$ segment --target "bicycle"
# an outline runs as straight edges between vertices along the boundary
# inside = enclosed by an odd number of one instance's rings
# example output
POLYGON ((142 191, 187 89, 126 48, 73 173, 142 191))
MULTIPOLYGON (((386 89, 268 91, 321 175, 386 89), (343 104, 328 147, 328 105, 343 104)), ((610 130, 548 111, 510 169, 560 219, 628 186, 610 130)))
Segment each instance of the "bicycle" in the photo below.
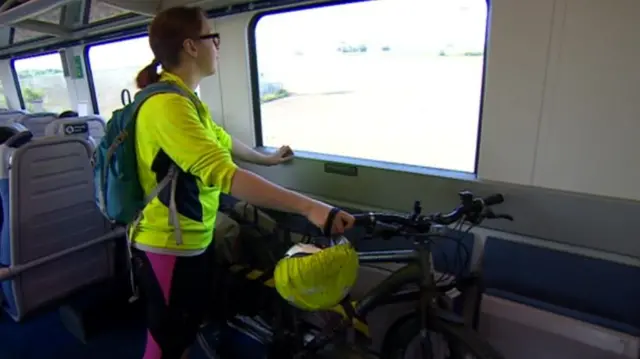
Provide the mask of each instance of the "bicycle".
MULTIPOLYGON (((412 341, 418 336, 425 359, 432 358, 432 345, 429 333, 440 333, 448 347, 449 359, 466 359, 468 353, 479 359, 500 359, 505 358, 478 335, 462 318, 453 312, 444 299, 445 293, 454 288, 460 288, 465 277, 443 286, 435 279, 430 247, 435 237, 450 237, 448 226, 457 223, 466 223, 472 226, 478 225, 485 219, 504 219, 513 220, 512 216, 494 213, 490 207, 503 202, 503 196, 498 194, 483 198, 475 198, 471 192, 465 191, 459 193, 461 204, 454 210, 446 214, 437 213, 425 216, 421 215, 421 209, 418 201, 411 216, 378 213, 357 214, 355 226, 366 227, 371 234, 383 237, 402 236, 414 239, 415 249, 390 253, 360 253, 360 264, 385 262, 406 263, 404 267, 396 271, 367 293, 359 301, 354 301, 348 296, 338 305, 330 310, 339 314, 341 319, 338 323, 331 321, 322 328, 310 326, 301 329, 298 310, 286 304, 280 297, 267 306, 269 314, 257 315, 261 318, 249 325, 243 320, 245 330, 256 339, 271 346, 271 358, 309 358, 317 355, 343 339, 352 329, 365 338, 369 338, 369 329, 365 317, 373 310, 385 305, 401 302, 418 302, 419 306, 415 313, 401 317, 391 327, 384 339, 380 359, 402 359, 412 341), (418 284, 418 290, 402 290, 409 284, 418 284)), ((237 265, 231 270, 251 281, 258 282, 267 287, 274 293, 270 271, 259 271, 237 265)), ((362 353, 361 357, 368 354, 358 345, 352 347, 341 345, 340 350, 362 353)), ((325 238, 331 226, 332 218, 330 218, 324 232, 325 238)), ((237 317, 229 321, 234 327, 239 325, 237 317)))
MULTIPOLYGON (((435 279, 430 247, 434 237, 450 237, 448 226, 458 222, 465 222, 473 226, 480 224, 485 219, 501 219, 514 220, 511 216, 504 214, 495 214, 490 207, 504 201, 503 196, 498 194, 483 198, 475 198, 471 192, 464 191, 459 193, 461 204, 450 213, 421 216, 420 204, 416 203, 413 214, 408 216, 378 213, 370 213, 356 216, 356 226, 368 227, 379 235, 388 236, 404 236, 413 239, 416 249, 386 254, 382 253, 360 254, 360 264, 385 262, 406 263, 404 267, 394 272, 355 303, 350 302, 351 308, 346 308, 347 318, 351 317, 362 323, 367 314, 380 306, 401 302, 416 301, 420 304, 417 312, 398 319, 392 326, 383 342, 383 346, 380 357, 384 359, 396 359, 403 358, 409 345, 415 338, 419 336, 424 358, 431 358, 432 354, 429 332, 435 332, 441 334, 448 345, 450 359, 464 359, 470 354, 479 359, 502 359, 503 356, 482 339, 459 315, 455 314, 444 299, 445 293, 454 288, 458 287, 461 281, 455 281, 446 285, 439 285, 435 279), (418 290, 409 291, 401 290, 410 284, 418 284, 418 290), (431 353, 427 357, 423 353, 431 353)), ((324 338, 316 339, 315 343, 307 345, 307 350, 311 351, 324 346, 333 340, 332 335, 324 338)), ((351 322, 347 319, 341 322, 337 331, 342 332, 352 325, 358 331, 357 322, 351 322)))

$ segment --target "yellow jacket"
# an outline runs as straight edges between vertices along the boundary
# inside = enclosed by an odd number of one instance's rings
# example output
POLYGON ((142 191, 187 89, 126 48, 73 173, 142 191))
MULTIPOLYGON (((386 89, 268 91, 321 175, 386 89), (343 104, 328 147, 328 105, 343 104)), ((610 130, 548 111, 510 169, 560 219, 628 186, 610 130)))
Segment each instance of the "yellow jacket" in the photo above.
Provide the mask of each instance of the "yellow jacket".
MULTIPOLYGON (((220 192, 228 193, 237 167, 233 162, 231 154, 232 142, 230 135, 221 127, 214 123, 206 105, 197 99, 197 109, 192 100, 178 94, 168 93, 152 96, 143 103, 138 113, 135 133, 139 180, 147 196, 166 175, 172 161, 180 168, 175 196, 182 235, 182 244, 178 244, 174 235, 174 228, 169 223, 169 185, 143 210, 143 218, 137 227, 133 245, 140 249, 153 252, 189 256, 202 253, 212 242, 220 192)), ((193 93, 179 77, 165 71, 161 76, 160 81, 167 81, 176 84, 188 92, 193 93)))

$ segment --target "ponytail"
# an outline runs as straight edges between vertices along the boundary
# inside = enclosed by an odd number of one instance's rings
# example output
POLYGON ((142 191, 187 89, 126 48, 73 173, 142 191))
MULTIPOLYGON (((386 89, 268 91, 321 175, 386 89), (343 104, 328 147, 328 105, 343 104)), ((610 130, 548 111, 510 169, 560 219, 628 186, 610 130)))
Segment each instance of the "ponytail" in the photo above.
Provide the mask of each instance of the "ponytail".
POLYGON ((157 67, 161 64, 159 61, 154 59, 153 61, 139 72, 136 78, 136 83, 139 89, 142 89, 146 87, 151 84, 158 82, 160 78, 160 76, 157 71, 157 67))

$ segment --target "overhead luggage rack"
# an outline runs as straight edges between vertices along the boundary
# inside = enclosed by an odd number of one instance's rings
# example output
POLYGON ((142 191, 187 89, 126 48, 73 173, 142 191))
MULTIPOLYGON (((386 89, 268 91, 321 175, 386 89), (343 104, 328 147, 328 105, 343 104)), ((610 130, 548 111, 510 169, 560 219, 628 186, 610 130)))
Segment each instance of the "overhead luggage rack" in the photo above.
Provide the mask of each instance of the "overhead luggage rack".
MULTIPOLYGON (((152 17, 157 11, 174 6, 199 6, 206 10, 211 18, 249 11, 265 10, 271 8, 296 4, 301 2, 297 0, 0 0, 0 59, 24 56, 39 52, 57 51, 61 48, 96 42, 108 41, 121 37, 144 33, 152 17), (12 27, 15 31, 11 32, 12 27)), ((331 0, 325 0, 321 2, 331 2, 331 0)))
POLYGON ((17 24, 26 20, 36 21, 31 19, 61 6, 63 6, 76 0, 4 0, 0 6, 0 25, 4 26, 17 24))
POLYGON ((4 58, 17 57, 34 52, 51 51, 64 47, 71 46, 76 42, 83 42, 92 37, 133 28, 139 28, 146 25, 160 2, 155 0, 147 1, 125 1, 109 0, 105 1, 91 0, 29 0, 25 2, 18 0, 0 0, 0 33, 4 30, 4 36, 0 36, 0 56, 4 58), (14 31, 9 35, 13 27, 14 31))

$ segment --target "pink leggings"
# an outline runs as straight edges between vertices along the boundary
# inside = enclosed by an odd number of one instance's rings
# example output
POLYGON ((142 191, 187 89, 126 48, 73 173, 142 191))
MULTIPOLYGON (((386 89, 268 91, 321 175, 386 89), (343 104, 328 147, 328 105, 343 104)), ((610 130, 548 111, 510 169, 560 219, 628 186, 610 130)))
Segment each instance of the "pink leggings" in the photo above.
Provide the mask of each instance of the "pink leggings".
MULTIPOLYGON (((169 300, 169 296, 173 274, 177 257, 170 255, 163 255, 152 253, 146 253, 147 256, 154 272, 159 285, 162 291, 164 301, 168 306, 169 300)), ((162 352, 158 344, 153 337, 150 330, 147 330, 147 343, 143 359, 162 359, 162 352)))
POLYGON ((147 343, 143 359, 180 359, 182 355, 193 343, 204 318, 207 307, 212 304, 213 292, 213 255, 209 249, 203 254, 193 257, 182 257, 145 252, 133 249, 134 272, 143 298, 145 302, 147 315, 147 343))

